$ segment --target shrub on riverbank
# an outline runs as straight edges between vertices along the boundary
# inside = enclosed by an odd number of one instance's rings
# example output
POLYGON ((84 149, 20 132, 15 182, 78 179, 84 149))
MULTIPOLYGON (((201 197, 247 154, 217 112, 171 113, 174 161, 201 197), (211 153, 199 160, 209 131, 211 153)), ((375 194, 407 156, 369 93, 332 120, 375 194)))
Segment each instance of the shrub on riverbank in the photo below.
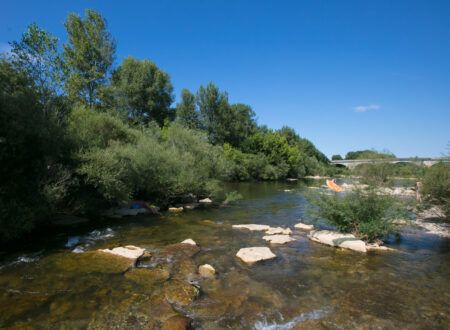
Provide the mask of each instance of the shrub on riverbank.
POLYGON ((388 163, 381 163, 377 164, 361 164, 355 167, 352 171, 353 174, 362 177, 362 182, 367 184, 381 186, 387 185, 392 182, 392 178, 397 177, 411 178, 413 177, 418 178, 422 177, 426 170, 425 166, 420 166, 415 164, 405 163, 392 164, 388 163))
POLYGON ((340 231, 347 233, 352 233, 356 236, 369 241, 373 241, 384 237, 393 232, 395 228, 392 221, 402 213, 395 199, 389 196, 378 194, 375 189, 370 188, 365 190, 357 190, 344 194, 330 193, 332 194, 316 194, 308 197, 315 207, 311 212, 316 217, 326 219, 340 231))
POLYGON ((427 169, 423 178, 423 194, 428 201, 435 204, 439 205, 443 207, 447 217, 450 217, 450 164, 446 163, 439 163, 434 165, 427 169))

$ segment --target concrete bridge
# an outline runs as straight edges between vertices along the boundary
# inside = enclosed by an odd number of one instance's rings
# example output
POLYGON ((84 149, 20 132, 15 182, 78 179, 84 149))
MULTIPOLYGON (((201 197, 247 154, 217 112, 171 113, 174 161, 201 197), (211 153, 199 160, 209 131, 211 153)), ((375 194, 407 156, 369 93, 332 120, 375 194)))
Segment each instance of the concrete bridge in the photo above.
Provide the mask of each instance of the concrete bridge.
POLYGON ((399 163, 411 163, 416 165, 429 167, 439 162, 443 162, 450 163, 450 158, 393 158, 391 159, 367 159, 345 160, 333 160, 329 163, 339 166, 344 166, 348 168, 352 169, 361 164, 367 164, 388 163, 394 164, 399 163))

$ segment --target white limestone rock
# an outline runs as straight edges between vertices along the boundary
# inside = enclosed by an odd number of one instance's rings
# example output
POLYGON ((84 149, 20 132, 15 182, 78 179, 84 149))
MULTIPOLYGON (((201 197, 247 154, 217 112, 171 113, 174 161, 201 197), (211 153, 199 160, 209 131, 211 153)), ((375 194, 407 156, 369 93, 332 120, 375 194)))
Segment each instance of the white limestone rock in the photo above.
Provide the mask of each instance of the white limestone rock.
POLYGON ((145 249, 131 245, 128 245, 124 247, 118 247, 111 249, 100 249, 99 251, 112 254, 118 256, 130 259, 134 261, 135 262, 138 258, 142 256, 145 250, 145 249))
POLYGON ((266 231, 270 229, 271 227, 267 225, 255 224, 241 224, 239 225, 233 225, 232 228, 237 229, 247 229, 251 231, 266 231))
POLYGON ((204 264, 204 265, 199 266, 198 271, 199 275, 205 278, 212 278, 214 277, 216 272, 213 266, 212 266, 208 264, 204 264))
POLYGON ((276 257, 268 247, 250 247, 248 248, 241 248, 236 255, 239 258, 246 263, 251 264, 252 264, 259 261, 272 259, 276 257))
POLYGON ((294 227, 301 230, 307 230, 305 231, 313 230, 314 228, 314 226, 309 224, 305 224, 300 222, 300 223, 295 224, 294 227))
POLYGON ((318 231, 312 231, 308 234, 308 238, 314 241, 324 244, 337 247, 345 248, 360 252, 365 252, 367 251, 365 243, 362 240, 356 239, 354 235, 350 234, 345 234, 332 231, 324 230, 318 231))
POLYGON ((187 244, 197 246, 196 242, 193 240, 189 238, 190 239, 187 239, 181 242, 181 244, 187 244))
POLYGON ((270 227, 266 232, 267 235, 274 235, 278 234, 285 235, 291 235, 292 233, 291 229, 290 228, 274 227, 270 227))
POLYGON ((169 207, 168 210, 171 213, 179 213, 183 212, 183 207, 169 207))
POLYGON ((284 244, 296 240, 287 235, 265 235, 267 236, 263 236, 263 239, 270 242, 272 244, 284 244))
POLYGON ((210 198, 207 198, 199 200, 199 203, 205 204, 209 204, 213 202, 210 198))
POLYGON ((394 249, 381 245, 380 245, 376 243, 367 243, 366 246, 366 250, 369 251, 395 251, 394 249))

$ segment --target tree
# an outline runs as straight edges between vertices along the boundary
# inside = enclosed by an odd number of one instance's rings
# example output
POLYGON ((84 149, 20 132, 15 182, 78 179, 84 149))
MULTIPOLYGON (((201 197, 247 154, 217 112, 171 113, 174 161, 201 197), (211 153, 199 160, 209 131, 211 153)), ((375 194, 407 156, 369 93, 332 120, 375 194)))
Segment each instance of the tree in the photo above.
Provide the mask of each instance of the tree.
POLYGON ((33 82, 33 77, 29 77, 26 72, 17 70, 11 63, 3 59, 0 63, 0 199, 0 243, 13 239, 32 229, 36 221, 40 220, 48 210, 46 198, 43 189, 52 167, 53 162, 59 155, 62 136, 58 134, 59 130, 44 114, 39 100, 40 96, 33 82))
POLYGON ((255 113, 250 106, 243 104, 239 103, 237 104, 233 104, 227 108, 227 112, 224 117, 227 120, 224 120, 223 125, 225 128, 225 134, 226 134, 223 138, 224 142, 228 143, 235 147, 241 147, 250 136, 252 134, 256 131, 255 113))
POLYGON ((57 93, 62 91, 63 75, 62 71, 63 67, 63 61, 61 55, 58 51, 58 39, 34 23, 28 26, 26 31, 22 35, 20 41, 14 41, 10 43, 11 47, 11 62, 14 67, 19 70, 23 70, 34 82, 34 86, 40 94, 44 96, 50 93, 57 93))
POLYGON ((98 13, 88 8, 85 12, 85 20, 73 13, 68 16, 65 25, 68 35, 68 43, 64 45, 64 58, 67 65, 67 70, 68 76, 66 82, 66 87, 67 93, 71 99, 83 102, 92 107, 96 105, 99 101, 98 96, 99 88, 105 84, 114 59, 114 55, 116 47, 115 43, 107 29, 107 24, 103 17, 98 13))
POLYGON ((19 71, 23 71, 33 82, 34 88, 38 95, 40 103, 44 106, 43 110, 46 115, 55 104, 55 99, 63 92, 63 83, 64 79, 63 72, 63 60, 61 55, 58 51, 58 39, 35 24, 31 24, 23 34, 20 41, 15 41, 10 43, 12 48, 10 61, 14 68, 19 71))
POLYGON ((201 124, 198 111, 197 112, 195 95, 193 95, 188 89, 183 89, 181 92, 181 101, 177 104, 176 111, 176 119, 179 123, 188 128, 193 129, 197 129, 201 128, 201 124))
POLYGON ((209 137, 210 142, 214 144, 220 144, 224 142, 223 138, 225 134, 225 128, 223 124, 227 119, 226 115, 229 107, 227 92, 221 92, 217 86, 212 83, 208 83, 207 87, 200 86, 196 98, 202 120, 209 137))
POLYGON ((338 154, 334 154, 336 155, 332 155, 331 159, 334 160, 343 160, 342 156, 338 154))
POLYGON ((130 56, 124 60, 120 66, 113 72, 111 85, 116 106, 121 110, 125 111, 129 119, 141 123, 146 123, 151 120, 156 121, 161 127, 164 123, 164 121, 170 114, 170 106, 173 100, 173 88, 168 74, 161 70, 152 62, 148 60, 138 60, 130 56))

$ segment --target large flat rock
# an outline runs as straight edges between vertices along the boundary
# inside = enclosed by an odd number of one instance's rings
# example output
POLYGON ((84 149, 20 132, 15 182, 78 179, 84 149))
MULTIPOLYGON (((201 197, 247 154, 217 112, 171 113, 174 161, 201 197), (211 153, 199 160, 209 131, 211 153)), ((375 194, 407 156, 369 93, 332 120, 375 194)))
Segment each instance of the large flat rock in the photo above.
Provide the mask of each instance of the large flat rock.
POLYGON ((266 231, 270 229, 271 227, 267 225, 255 224, 241 224, 239 225, 233 225, 232 228, 237 229, 247 229, 251 231, 266 231))
POLYGON ((269 235, 263 236, 263 239, 270 242, 272 244, 284 244, 292 241, 296 241, 288 235, 281 235, 277 234, 279 235, 269 235))
POLYGON ((308 238, 314 241, 331 246, 345 248, 360 252, 367 252, 365 243, 361 240, 357 239, 354 235, 350 234, 339 233, 337 232, 325 230, 319 231, 312 231, 308 234, 308 238))
POLYGON ((102 252, 111 254, 129 259, 136 261, 140 256, 144 253, 145 249, 131 245, 129 245, 122 247, 118 247, 111 249, 104 249, 98 250, 102 252))
POLYGON ((300 223, 295 224, 294 227, 298 229, 307 231, 315 229, 314 228, 314 226, 309 224, 305 224, 300 222, 300 223))
POLYGON ((283 235, 291 235, 292 233, 291 229, 290 228, 274 227, 270 227, 266 232, 267 235, 278 235, 276 234, 283 235))
POLYGON ((252 264, 259 261, 272 259, 276 257, 268 247, 250 247, 248 248, 241 248, 236 255, 239 258, 246 263, 251 264, 252 264))

